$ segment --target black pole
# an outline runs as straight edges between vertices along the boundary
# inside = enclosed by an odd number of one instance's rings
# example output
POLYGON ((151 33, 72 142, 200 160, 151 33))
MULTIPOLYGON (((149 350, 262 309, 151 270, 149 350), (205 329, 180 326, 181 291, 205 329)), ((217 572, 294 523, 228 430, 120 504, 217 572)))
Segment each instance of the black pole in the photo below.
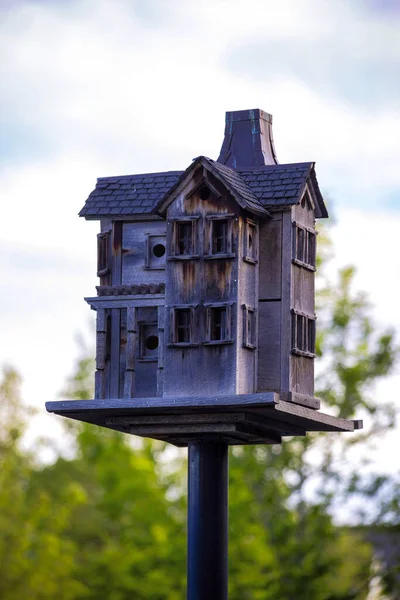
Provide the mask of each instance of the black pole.
POLYGON ((189 444, 188 453, 188 533, 187 596, 188 600, 227 600, 228 596, 228 448, 227 444, 216 442, 198 442, 189 444))

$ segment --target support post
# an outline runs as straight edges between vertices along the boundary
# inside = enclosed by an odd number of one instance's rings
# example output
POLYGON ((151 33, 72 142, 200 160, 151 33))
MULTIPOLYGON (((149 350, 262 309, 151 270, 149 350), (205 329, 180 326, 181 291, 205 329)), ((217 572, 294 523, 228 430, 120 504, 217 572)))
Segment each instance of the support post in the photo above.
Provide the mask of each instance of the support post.
POLYGON ((228 445, 220 442, 193 442, 188 445, 188 529, 187 600, 227 600, 228 596, 228 445))

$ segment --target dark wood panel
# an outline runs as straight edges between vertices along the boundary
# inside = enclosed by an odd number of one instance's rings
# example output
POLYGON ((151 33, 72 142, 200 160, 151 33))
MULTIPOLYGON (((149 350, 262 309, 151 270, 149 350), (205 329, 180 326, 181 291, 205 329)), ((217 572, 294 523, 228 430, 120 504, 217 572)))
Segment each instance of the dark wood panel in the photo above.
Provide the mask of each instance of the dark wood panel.
POLYGON ((258 391, 271 390, 279 391, 280 386, 281 364, 281 349, 280 345, 281 333, 281 301, 274 302, 260 302, 258 319, 259 323, 258 364, 258 391))
POLYGON ((259 297, 261 300, 266 299, 281 299, 281 289, 282 273, 281 269, 282 251, 282 221, 274 221, 265 221, 260 223, 260 232, 259 267, 260 271, 259 276, 259 297))

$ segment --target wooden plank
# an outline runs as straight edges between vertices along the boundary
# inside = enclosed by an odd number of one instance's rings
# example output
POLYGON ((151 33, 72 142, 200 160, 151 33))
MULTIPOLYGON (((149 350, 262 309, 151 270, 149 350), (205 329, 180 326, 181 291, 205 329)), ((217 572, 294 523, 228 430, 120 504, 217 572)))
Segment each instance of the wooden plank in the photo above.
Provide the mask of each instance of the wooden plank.
POLYGON ((106 332, 101 331, 97 332, 96 339, 96 370, 104 370, 105 366, 106 342, 106 332))
POLYGON ((259 438, 267 440, 270 443, 274 443, 281 444, 281 436, 275 432, 270 429, 272 428, 266 429, 259 423, 247 421, 243 423, 238 423, 236 427, 238 432, 240 432, 243 434, 247 434, 253 438, 259 438))
POLYGON ((112 285, 121 285, 122 281, 122 222, 114 222, 112 232, 112 285))
POLYGON ((259 302, 258 321, 259 325, 258 334, 259 339, 258 344, 258 391, 269 390, 274 390, 278 391, 280 387, 281 361, 280 343, 281 335, 281 301, 272 302, 259 302))
POLYGON ((158 315, 157 319, 158 327, 158 337, 159 341, 158 348, 158 358, 157 381, 157 395, 162 397, 164 388, 164 359, 165 337, 165 306, 158 306, 158 315))
POLYGON ((293 392, 290 392, 286 394, 281 394, 281 399, 284 401, 290 402, 311 408, 319 410, 321 402, 319 398, 316 398, 312 396, 297 393, 293 392))
POLYGON ((124 389, 123 392, 124 398, 131 397, 133 396, 134 390, 135 378, 135 374, 134 370, 125 369, 124 385, 124 389))
POLYGON ((101 399, 105 398, 105 394, 106 388, 105 390, 106 378, 105 371, 103 370, 98 370, 95 374, 95 398, 101 399))
POLYGON ((290 379, 291 334, 291 302, 292 278, 291 274, 292 260, 292 218, 291 211, 282 212, 282 292, 281 315, 281 327, 280 332, 281 346, 280 350, 281 354, 280 390, 284 392, 290 391, 289 383, 290 379))
POLYGON ((107 296, 85 297, 84 299, 94 310, 112 308, 144 307, 145 306, 151 307, 164 305, 165 299, 164 294, 140 294, 139 296, 135 297, 127 295, 117 296, 107 296))
POLYGON ((136 311, 136 307, 131 307, 127 309, 127 336, 126 359, 126 369, 132 371, 135 369, 135 359, 137 331, 136 311))
POLYGON ((105 309, 100 309, 97 311, 96 318, 96 331, 99 332, 106 332, 106 313, 105 309))
POLYGON ((268 220, 260 222, 260 261, 259 268, 260 272, 259 277, 259 296, 260 300, 271 299, 277 300, 281 299, 282 267, 281 268, 282 254, 282 220, 268 220))
POLYGON ((224 413, 220 414, 216 413, 202 413, 198 414, 194 414, 178 415, 150 415, 123 417, 113 417, 115 418, 105 420, 106 425, 141 425, 164 424, 175 423, 178 419, 180 424, 217 423, 240 421, 246 421, 246 413, 224 413))
POLYGON ((270 415, 277 414, 281 420, 285 414, 285 419, 295 424, 303 425, 309 431, 354 431, 354 421, 336 417, 319 412, 306 407, 301 406, 283 401, 275 405, 276 413, 272 410, 270 415))
MULTIPOLYGON (((257 349, 246 348, 243 343, 244 337, 244 330, 246 326, 245 320, 246 314, 243 308, 244 304, 254 310, 254 322, 253 343, 257 346, 257 335, 254 335, 257 331, 258 299, 258 277, 259 269, 256 263, 243 260, 244 250, 249 245, 245 238, 248 233, 248 219, 239 218, 239 241, 238 245, 241 255, 239 255, 237 285, 237 311, 232 311, 236 318, 236 389, 236 393, 240 394, 253 393, 257 390, 257 349)), ((253 242, 256 246, 255 256, 259 256, 259 234, 257 226, 253 232, 258 231, 253 242)))
MULTIPOLYGON (((292 392, 300 397, 303 396, 313 398, 314 390, 314 360, 311 358, 292 354, 290 358, 291 364, 291 371, 290 384, 292 392)), ((303 401, 297 403, 306 405, 303 401)))
POLYGON ((295 309, 310 316, 314 316, 315 298, 315 273, 304 268, 296 264, 292 264, 293 290, 292 304, 291 308, 295 309))
POLYGON ((299 436, 306 436, 306 429, 283 423, 281 423, 275 419, 271 420, 266 416, 253 413, 246 413, 246 420, 259 426, 266 430, 272 431, 282 436, 290 436, 294 435, 299 436))
POLYGON ((110 370, 110 395, 117 398, 120 396, 119 383, 119 375, 120 345, 120 331, 121 317, 119 309, 111 309, 111 359, 110 361, 113 366, 110 370))
POLYGON ((200 397, 162 397, 117 399, 91 400, 77 401, 73 400, 46 402, 46 409, 50 412, 68 412, 98 410, 104 410, 149 409, 159 411, 171 410, 194 409, 203 410, 207 408, 218 410, 223 407, 233 408, 240 407, 273 405, 279 402, 279 395, 274 392, 264 392, 255 394, 243 395, 239 395, 200 397))
POLYGON ((181 433, 186 436, 194 434, 211 433, 235 433, 238 429, 238 425, 232 423, 198 424, 186 424, 140 425, 129 426, 129 433, 146 437, 156 435, 172 436, 181 433))

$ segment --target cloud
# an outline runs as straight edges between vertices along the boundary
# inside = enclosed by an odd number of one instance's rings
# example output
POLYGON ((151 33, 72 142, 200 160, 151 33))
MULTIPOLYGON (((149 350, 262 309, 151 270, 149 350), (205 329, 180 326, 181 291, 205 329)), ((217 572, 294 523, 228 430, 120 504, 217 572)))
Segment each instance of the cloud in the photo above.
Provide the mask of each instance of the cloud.
POLYGON ((349 102, 375 111, 379 107, 397 108, 400 89, 399 78, 395 76, 400 67, 400 42, 397 19, 380 18, 364 4, 339 2, 329 3, 323 0, 318 3, 311 0, 299 4, 303 7, 298 13, 297 29, 290 28, 289 34, 280 27, 278 33, 267 26, 261 31, 239 41, 227 53, 227 66, 250 80, 257 80, 261 77, 269 80, 282 76, 301 81, 324 96, 341 98, 349 102), (304 11, 304 4, 309 9, 304 11))
MULTIPOLYGON (((376 19, 357 11, 353 3, 310 0, 283 0, 279 3, 248 0, 245 12, 241 1, 163 2, 152 3, 100 0, 83 0, 71 3, 20 3, 5 19, 2 32, 2 82, 0 111, 7 121, 5 154, 8 167, 34 162, 46 165, 56 162, 72 168, 70 176, 93 165, 92 186, 95 176, 185 168, 198 153, 217 158, 222 140, 224 111, 257 106, 273 113, 276 145, 280 162, 315 160, 325 189, 338 200, 375 207, 379 198, 393 195, 400 182, 396 156, 400 154, 400 116, 396 110, 379 104, 372 110, 368 101, 398 55, 399 42, 394 36, 395 25, 388 19, 376 19), (350 92, 365 97, 364 106, 356 106, 336 92, 336 77, 348 78, 350 92), (371 73, 373 56, 379 64, 378 74, 371 73), (365 78, 371 89, 363 90, 358 78, 365 78), (342 61, 342 74, 336 69, 342 61)), ((393 76, 390 85, 398 86, 393 76)))

